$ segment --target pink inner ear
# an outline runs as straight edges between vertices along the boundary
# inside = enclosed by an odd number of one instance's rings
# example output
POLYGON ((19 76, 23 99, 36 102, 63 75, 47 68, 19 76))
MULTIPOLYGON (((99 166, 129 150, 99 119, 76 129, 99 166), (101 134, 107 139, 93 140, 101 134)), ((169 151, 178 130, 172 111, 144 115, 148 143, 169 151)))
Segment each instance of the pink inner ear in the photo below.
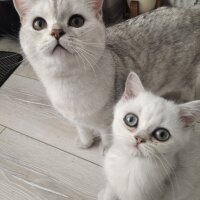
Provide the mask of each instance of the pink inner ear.
POLYGON ((19 0, 15 0, 14 3, 16 9, 18 13, 21 18, 24 16, 27 11, 27 6, 25 2, 24 4, 24 1, 19 0))
POLYGON ((128 100, 136 96, 135 95, 131 90, 126 89, 123 95, 123 98, 126 100, 128 100))
POLYGON ((181 119, 182 123, 183 121, 184 127, 186 127, 191 126, 194 122, 194 116, 182 116, 181 119))
POLYGON ((102 6, 103 0, 94 0, 94 7, 97 12, 100 12, 102 8, 102 6))

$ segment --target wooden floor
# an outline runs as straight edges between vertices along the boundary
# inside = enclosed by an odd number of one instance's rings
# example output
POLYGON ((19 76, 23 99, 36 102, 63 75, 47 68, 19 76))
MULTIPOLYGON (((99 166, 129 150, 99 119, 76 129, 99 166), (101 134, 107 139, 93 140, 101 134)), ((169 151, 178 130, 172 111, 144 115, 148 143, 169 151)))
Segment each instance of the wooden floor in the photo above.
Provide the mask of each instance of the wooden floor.
MULTIPOLYGON (((98 146, 88 150, 82 150, 77 148, 74 143, 76 135, 75 129, 52 108, 46 95, 43 87, 32 70, 28 63, 24 62, 14 74, 9 79, 0 90, 0 199, 4 200, 90 200, 95 199, 99 190, 103 187, 104 181, 103 171, 101 166, 102 162, 102 158, 99 152, 98 146)), ((19 52, 18 45, 14 42, 7 40, 0 40, 0 50, 7 50, 19 52)))

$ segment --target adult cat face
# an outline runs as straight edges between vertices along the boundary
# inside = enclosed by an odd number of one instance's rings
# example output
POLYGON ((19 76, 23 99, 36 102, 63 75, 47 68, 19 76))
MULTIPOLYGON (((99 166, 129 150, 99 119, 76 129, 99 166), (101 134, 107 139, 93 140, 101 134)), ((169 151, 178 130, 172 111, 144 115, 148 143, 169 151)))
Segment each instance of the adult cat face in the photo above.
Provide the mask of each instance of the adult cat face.
POLYGON ((46 0, 42 1, 38 0, 14 0, 15 6, 21 18, 22 28, 21 27, 20 38, 21 44, 24 51, 29 60, 34 63, 44 62, 41 64, 63 64, 75 67, 78 65, 90 65, 94 66, 104 51, 105 39, 105 28, 102 22, 101 12, 102 0, 46 0))
POLYGON ((154 156, 172 156, 179 152, 183 146, 187 144, 191 136, 192 128, 193 123, 199 118, 200 101, 196 101, 185 104, 177 105, 160 97, 156 96, 149 92, 145 91, 138 77, 135 73, 131 73, 128 78, 124 95, 121 100, 116 106, 113 125, 114 139, 114 143, 118 144, 123 148, 129 148, 129 150, 133 155, 156 158, 154 156))

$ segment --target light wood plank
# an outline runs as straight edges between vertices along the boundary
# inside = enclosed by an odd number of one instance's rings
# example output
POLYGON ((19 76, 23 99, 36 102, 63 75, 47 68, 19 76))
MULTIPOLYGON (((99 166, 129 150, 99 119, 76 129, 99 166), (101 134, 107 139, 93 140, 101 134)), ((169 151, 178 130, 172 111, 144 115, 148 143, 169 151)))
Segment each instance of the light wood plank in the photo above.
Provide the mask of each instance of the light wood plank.
POLYGON ((56 200, 92 200, 96 199, 97 193, 103 186, 104 179, 103 177, 102 168, 96 165, 73 156, 42 143, 10 130, 6 129, 0 136, 0 192, 1 200, 56 200))
POLYGON ((14 73, 14 74, 22 76, 33 79, 38 80, 38 78, 34 71, 33 70, 30 64, 26 61, 24 61, 14 73))
POLYGON ((1 39, 0 37, 0 51, 9 51, 19 53, 21 52, 20 46, 18 40, 19 39, 12 38, 14 39, 6 38, 2 37, 1 39))
POLYGON ((100 155, 98 147, 94 147, 88 150, 83 150, 76 147, 75 143, 76 133, 75 129, 52 108, 46 95, 44 89, 39 81, 34 80, 14 75, 13 75, 0 90, 0 123, 4 126, 22 133, 66 151, 95 163, 101 164, 102 158, 100 155))

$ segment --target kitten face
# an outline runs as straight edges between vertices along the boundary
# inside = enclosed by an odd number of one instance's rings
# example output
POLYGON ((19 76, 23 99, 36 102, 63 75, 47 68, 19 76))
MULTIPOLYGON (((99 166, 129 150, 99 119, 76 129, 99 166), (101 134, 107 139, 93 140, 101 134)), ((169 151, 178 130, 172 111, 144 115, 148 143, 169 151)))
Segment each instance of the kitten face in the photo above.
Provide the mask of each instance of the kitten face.
MULTIPOLYGON (((65 58, 68 62, 66 63, 76 63, 77 65, 81 62, 82 65, 92 63, 93 66, 102 54, 104 50, 105 40, 105 29, 98 11, 92 3, 88 0, 55 0, 41 1, 37 0, 33 2, 28 0, 26 3, 27 10, 22 14, 23 10, 22 6, 23 0, 16 0, 15 3, 21 9, 20 13, 22 16, 22 26, 20 36, 22 46, 25 53, 30 59, 33 57, 34 61, 38 59, 47 59, 51 61, 63 62, 65 58), (58 41, 54 34, 59 35, 59 39, 58 41), (62 30, 59 33, 58 30, 62 30)), ((93 3, 97 6, 97 1, 93 3)))
POLYGON ((113 125, 114 135, 116 141, 132 149, 133 153, 136 154, 142 153, 142 155, 149 156, 154 152, 163 154, 176 153, 189 138, 190 135, 186 133, 183 126, 180 121, 178 116, 179 110, 172 102, 168 102, 164 100, 149 93, 143 93, 134 99, 130 99, 122 102, 116 107, 115 118, 113 125), (128 114, 134 114, 138 119, 138 124, 133 127, 128 126, 125 122, 125 118, 128 114), (156 138, 156 133, 157 129, 163 131, 160 136, 162 138, 156 138), (144 141, 137 145, 136 137, 142 138, 144 141), (161 140, 163 137, 163 141, 161 140))
POLYGON ((198 114, 198 110, 200 109, 200 102, 198 101, 186 104, 177 105, 160 97, 156 96, 149 92, 145 91, 139 79, 136 74, 132 73, 127 80, 125 93, 121 100, 117 105, 115 110, 113 126, 114 138, 114 143, 120 145, 121 148, 128 148, 128 151, 135 156, 151 157, 160 156, 174 156, 189 140, 191 136, 191 126, 198 114))

